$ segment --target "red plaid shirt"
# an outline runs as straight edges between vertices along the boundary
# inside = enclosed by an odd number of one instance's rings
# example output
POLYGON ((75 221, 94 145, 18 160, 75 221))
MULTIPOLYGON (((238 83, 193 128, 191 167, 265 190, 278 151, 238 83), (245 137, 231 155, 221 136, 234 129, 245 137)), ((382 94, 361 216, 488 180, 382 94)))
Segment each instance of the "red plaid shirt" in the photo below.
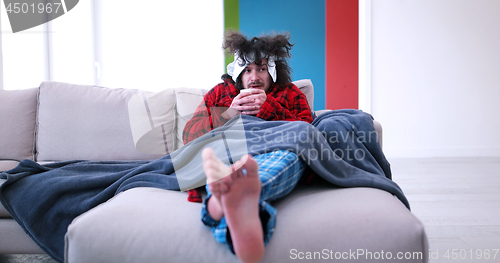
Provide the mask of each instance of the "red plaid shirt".
MULTIPOLYGON (((183 131, 183 140, 184 144, 189 142, 212 130, 225 124, 228 120, 222 117, 220 114, 229 108, 234 98, 240 93, 235 87, 231 80, 227 80, 217 85, 204 96, 204 100, 200 103, 193 116, 187 123, 183 131)), ((312 113, 309 106, 305 95, 292 83, 288 83, 283 85, 272 84, 268 91, 266 92, 267 98, 259 112, 256 116, 265 120, 272 121, 278 120, 293 121, 304 121, 310 123, 313 121, 312 113)))
MULTIPOLYGON (((231 104, 233 100, 239 93, 239 91, 231 80, 227 80, 208 91, 203 100, 197 108, 193 116, 187 123, 183 131, 183 142, 185 144, 226 123, 228 120, 220 116, 231 104)), ((292 83, 288 83, 283 85, 272 84, 266 93, 267 98, 256 117, 270 121, 282 120, 289 121, 304 121, 310 123, 314 120, 305 95, 301 92, 299 88, 292 83)), ((201 202, 201 194, 196 189, 188 190, 189 195, 188 200, 192 202, 201 202)))

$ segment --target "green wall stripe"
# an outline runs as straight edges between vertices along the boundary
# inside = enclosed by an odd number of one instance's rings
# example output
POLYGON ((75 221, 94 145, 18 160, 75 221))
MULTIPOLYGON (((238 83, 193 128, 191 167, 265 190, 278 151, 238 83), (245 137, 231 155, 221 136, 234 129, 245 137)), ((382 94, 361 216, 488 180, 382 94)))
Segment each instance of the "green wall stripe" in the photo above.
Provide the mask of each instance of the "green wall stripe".
MULTIPOLYGON (((231 29, 234 30, 239 30, 239 0, 224 0, 224 29, 227 30, 231 29)), ((226 53, 225 58, 225 64, 226 66, 234 60, 234 56, 232 55, 227 55, 226 53)))

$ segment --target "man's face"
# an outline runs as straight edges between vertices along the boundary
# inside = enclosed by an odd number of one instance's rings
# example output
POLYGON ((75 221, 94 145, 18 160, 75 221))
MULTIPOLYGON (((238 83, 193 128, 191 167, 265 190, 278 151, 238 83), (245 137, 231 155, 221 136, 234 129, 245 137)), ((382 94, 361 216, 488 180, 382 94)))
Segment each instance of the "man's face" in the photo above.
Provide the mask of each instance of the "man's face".
POLYGON ((241 77, 243 88, 246 89, 252 88, 261 89, 267 92, 267 91, 272 83, 272 78, 268 72, 267 63, 267 59, 265 58, 261 60, 261 65, 257 65, 254 63, 249 64, 243 71, 241 74, 241 77))

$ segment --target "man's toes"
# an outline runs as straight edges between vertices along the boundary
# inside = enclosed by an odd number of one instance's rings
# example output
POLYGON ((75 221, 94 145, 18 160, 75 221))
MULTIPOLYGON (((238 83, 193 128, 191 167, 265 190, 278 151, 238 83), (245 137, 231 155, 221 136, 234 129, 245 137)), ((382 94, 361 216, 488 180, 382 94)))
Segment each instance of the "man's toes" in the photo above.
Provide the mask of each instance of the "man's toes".
POLYGON ((244 176, 244 173, 242 168, 241 168, 237 170, 233 173, 235 178, 240 178, 244 176))
POLYGON ((216 182, 211 182, 213 183, 209 183, 208 186, 210 192, 214 193, 219 192, 219 184, 216 182))
POLYGON ((213 158, 214 152, 212 151, 214 150, 209 147, 205 148, 204 148, 202 152, 202 158, 204 161, 211 160, 209 159, 213 158))
POLYGON ((243 166, 245 168, 247 177, 248 176, 258 176, 258 164, 253 157, 249 156, 248 156, 246 161, 243 166))
POLYGON ((231 169, 233 172, 237 170, 241 169, 241 167, 245 164, 240 160, 235 161, 237 162, 233 162, 235 163, 231 165, 231 169))
POLYGON ((213 163, 209 162, 204 162, 203 165, 203 169, 206 174, 211 176, 217 173, 218 168, 214 166, 213 163))
POLYGON ((225 177, 220 179, 213 182, 208 182, 209 190, 212 192, 218 191, 216 192, 226 193, 229 189, 230 186, 232 182, 232 180, 229 175, 225 177))

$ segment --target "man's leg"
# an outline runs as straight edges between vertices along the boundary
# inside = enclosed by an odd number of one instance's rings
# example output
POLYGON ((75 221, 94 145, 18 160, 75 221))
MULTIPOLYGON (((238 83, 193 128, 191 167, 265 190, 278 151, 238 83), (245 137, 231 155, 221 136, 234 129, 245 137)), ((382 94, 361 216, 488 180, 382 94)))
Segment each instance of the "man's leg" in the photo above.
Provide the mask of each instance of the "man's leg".
POLYGON ((244 262, 259 262, 264 253, 264 244, 263 231, 259 215, 259 199, 262 186, 258 172, 258 165, 252 157, 248 155, 244 156, 232 166, 228 167, 218 159, 210 148, 206 148, 202 153, 204 171, 207 177, 208 187, 212 195, 207 204, 207 209, 210 216, 215 220, 219 220, 224 216, 231 234, 234 251, 238 258, 244 262))

